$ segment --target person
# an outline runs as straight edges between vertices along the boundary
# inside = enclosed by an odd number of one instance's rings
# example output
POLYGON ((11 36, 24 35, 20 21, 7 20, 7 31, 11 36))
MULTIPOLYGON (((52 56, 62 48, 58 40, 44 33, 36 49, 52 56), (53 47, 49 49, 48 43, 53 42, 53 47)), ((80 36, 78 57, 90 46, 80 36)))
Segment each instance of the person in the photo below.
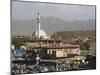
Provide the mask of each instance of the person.
POLYGON ((37 66, 38 65, 40 60, 40 58, 38 54, 37 53, 36 62, 37 66))

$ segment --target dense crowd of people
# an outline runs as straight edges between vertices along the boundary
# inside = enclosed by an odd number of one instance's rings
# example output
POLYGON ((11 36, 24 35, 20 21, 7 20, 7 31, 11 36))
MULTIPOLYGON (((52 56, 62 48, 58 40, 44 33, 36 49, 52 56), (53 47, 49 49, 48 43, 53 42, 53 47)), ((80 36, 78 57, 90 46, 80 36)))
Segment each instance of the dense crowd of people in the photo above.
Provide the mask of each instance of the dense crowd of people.
MULTIPOLYGON (((92 63, 91 65, 90 61, 85 62, 81 62, 79 61, 77 62, 73 62, 65 63, 67 62, 56 63, 55 65, 53 64, 49 64, 49 62, 45 62, 48 64, 43 63, 37 64, 36 63, 34 64, 30 63, 32 64, 26 63, 12 63, 12 75, 19 74, 29 74, 38 73, 51 72, 55 72, 66 71, 79 70, 83 70, 92 69, 92 66, 90 66, 96 63, 92 63)), ((95 60, 91 61, 92 62, 95 60)))

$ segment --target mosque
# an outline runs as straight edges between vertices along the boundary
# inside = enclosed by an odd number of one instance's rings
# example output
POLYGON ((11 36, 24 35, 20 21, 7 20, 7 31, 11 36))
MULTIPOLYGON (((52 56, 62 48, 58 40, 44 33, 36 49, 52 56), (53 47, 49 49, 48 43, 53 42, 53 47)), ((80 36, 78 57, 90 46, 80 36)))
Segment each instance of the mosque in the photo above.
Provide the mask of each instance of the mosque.
POLYGON ((47 36, 47 35, 45 31, 41 29, 40 18, 40 13, 38 11, 37 23, 35 32, 33 32, 32 37, 32 38, 43 39, 49 39, 51 37, 47 36))

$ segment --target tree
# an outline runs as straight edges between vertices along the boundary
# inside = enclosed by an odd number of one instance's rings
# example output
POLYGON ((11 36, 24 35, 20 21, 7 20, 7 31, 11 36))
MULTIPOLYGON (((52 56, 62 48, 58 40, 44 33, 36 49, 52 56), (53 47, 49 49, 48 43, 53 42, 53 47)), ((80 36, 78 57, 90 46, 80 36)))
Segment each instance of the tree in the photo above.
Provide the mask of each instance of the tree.
POLYGON ((87 42, 83 42, 80 46, 80 49, 85 50, 89 50, 90 48, 90 44, 86 41, 87 42))

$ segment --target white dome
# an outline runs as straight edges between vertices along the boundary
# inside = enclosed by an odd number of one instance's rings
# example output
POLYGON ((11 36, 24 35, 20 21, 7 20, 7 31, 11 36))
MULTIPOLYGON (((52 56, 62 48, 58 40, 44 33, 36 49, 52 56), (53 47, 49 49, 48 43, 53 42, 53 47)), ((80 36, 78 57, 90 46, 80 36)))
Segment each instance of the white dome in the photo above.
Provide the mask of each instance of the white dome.
POLYGON ((45 31, 42 30, 40 26, 40 14, 38 12, 37 24, 37 28, 36 32, 33 33, 32 37, 34 38, 38 38, 41 39, 39 38, 45 39, 50 38, 46 35, 45 31))
MULTIPOLYGON (((48 36, 46 34, 45 31, 40 29, 40 37, 44 38, 48 36)), ((36 37, 38 37, 38 31, 37 31, 33 33, 33 38, 36 37)))

